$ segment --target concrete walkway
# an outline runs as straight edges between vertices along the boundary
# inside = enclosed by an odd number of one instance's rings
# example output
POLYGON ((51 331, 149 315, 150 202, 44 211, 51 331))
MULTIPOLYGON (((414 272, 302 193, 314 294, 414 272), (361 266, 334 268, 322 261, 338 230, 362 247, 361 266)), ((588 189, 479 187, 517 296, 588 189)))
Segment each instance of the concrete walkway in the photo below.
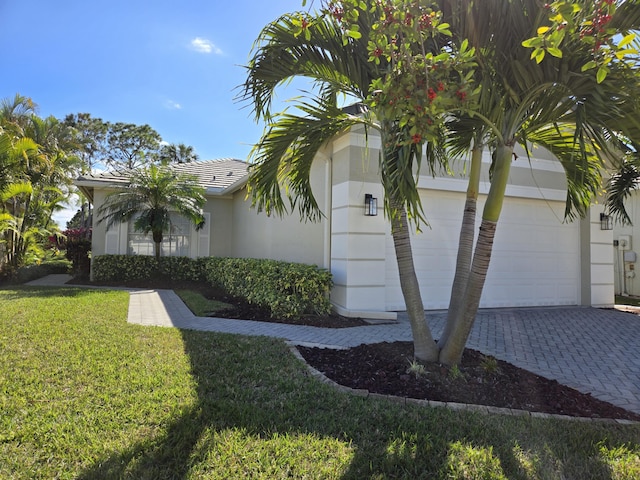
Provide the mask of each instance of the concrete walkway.
MULTIPOLYGON (((640 413, 640 316, 633 312, 582 307, 540 307, 536 308, 484 309, 479 312, 469 340, 468 346, 579 390, 634 412, 640 413)), ((367 343, 402 341, 411 341, 411 332, 406 314, 400 313, 397 323, 337 329, 321 328, 241 320, 234 320, 194 316, 176 294, 170 290, 143 290, 131 289, 128 321, 136 324, 280 338, 295 344, 336 348, 347 348, 367 343)), ((435 338, 439 336, 444 324, 445 312, 428 312, 427 317, 435 338)), ((39 286, 63 286, 70 276, 51 275, 28 284, 39 286)))

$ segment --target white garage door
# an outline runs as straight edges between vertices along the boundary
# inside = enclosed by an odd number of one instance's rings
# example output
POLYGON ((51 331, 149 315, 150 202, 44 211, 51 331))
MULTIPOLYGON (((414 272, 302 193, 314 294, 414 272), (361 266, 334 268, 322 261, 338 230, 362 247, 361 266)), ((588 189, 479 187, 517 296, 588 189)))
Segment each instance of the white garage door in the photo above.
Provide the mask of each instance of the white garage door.
MULTIPOLYGON (((579 297, 579 223, 563 223, 564 202, 556 202, 518 198, 506 198, 496 234, 492 257, 481 301, 481 307, 538 306, 551 305, 577 305, 579 297)), ((423 232, 411 236, 415 263, 424 303, 426 309, 443 309, 448 307, 451 286, 453 279, 462 212, 465 198, 463 194, 448 192, 430 191, 423 198, 425 213, 431 227, 423 227, 423 232)), ((405 306, 400 289, 392 236, 387 234, 386 298, 388 310, 404 310, 405 306)), ((484 198, 480 198, 475 232, 480 225, 480 219, 484 198)))

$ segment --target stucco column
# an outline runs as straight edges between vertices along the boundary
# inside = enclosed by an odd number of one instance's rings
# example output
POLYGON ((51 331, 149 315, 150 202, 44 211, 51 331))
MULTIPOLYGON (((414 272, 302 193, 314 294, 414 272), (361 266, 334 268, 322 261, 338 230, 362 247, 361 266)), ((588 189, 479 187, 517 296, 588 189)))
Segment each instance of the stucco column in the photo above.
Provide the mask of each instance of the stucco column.
POLYGON ((612 307, 614 303, 614 273, 613 230, 601 230, 600 214, 604 211, 601 206, 592 206, 586 217, 580 220, 581 279, 581 304, 586 306, 603 307, 612 307))
POLYGON ((345 316, 382 319, 396 319, 396 312, 386 312, 386 266, 385 256, 387 223, 383 213, 383 203, 382 188, 377 171, 376 146, 371 144, 379 138, 371 137, 369 145, 360 144, 361 136, 348 133, 334 141, 332 164, 331 217, 331 268, 334 284, 331 296, 331 300, 337 312, 345 316), (365 216, 365 197, 368 193, 377 199, 378 207, 377 216, 365 216))

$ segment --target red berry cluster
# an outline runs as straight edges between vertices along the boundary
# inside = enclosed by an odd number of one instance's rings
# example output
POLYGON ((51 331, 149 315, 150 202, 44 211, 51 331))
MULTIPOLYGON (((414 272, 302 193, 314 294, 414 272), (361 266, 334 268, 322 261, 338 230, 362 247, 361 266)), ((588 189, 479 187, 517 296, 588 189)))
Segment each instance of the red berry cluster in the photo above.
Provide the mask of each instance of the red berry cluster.
POLYGON ((606 31, 607 24, 611 21, 612 17, 609 11, 609 7, 614 4, 615 0, 599 0, 599 3, 595 11, 593 18, 590 23, 586 25, 581 29, 579 34, 581 39, 587 36, 595 37, 594 50, 598 50, 602 45, 602 44, 609 36, 606 31))
POLYGON ((327 10, 329 14, 335 18, 338 22, 342 22, 345 13, 343 8, 339 3, 333 2, 328 2, 327 6, 327 10))
POLYGON ((419 30, 424 30, 429 29, 432 25, 431 16, 426 13, 420 16, 418 27, 419 30))

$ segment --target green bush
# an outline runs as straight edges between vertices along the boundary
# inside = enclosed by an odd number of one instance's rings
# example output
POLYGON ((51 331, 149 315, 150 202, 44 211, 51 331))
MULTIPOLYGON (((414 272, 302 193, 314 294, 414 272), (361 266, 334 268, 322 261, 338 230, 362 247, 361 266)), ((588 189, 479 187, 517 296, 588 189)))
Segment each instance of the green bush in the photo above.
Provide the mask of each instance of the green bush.
POLYGON ((94 280, 100 282, 104 281, 109 282, 119 281, 124 282, 140 280, 147 280, 155 277, 158 273, 158 266, 154 257, 148 256, 108 255, 97 256, 93 261, 93 270, 94 280))
POLYGON ((269 309, 273 317, 283 317, 287 318, 298 317, 308 313, 327 314, 331 309, 328 297, 332 283, 330 272, 312 265, 283 262, 271 260, 230 258, 210 258, 205 262, 206 278, 211 284, 221 287, 232 295, 246 299, 249 303, 256 304, 269 309))
POLYGON ((103 255, 95 258, 93 264, 94 280, 99 282, 130 281, 149 280, 155 278, 170 279, 176 281, 204 281, 204 259, 191 259, 187 257, 161 257, 158 263, 154 256, 135 255, 103 255))
POLYGON ((31 265, 19 268, 13 275, 3 275, 0 279, 0 283, 15 283, 19 284, 28 282, 52 274, 68 274, 71 270, 71 262, 65 259, 57 259, 55 260, 49 260, 36 265, 31 265))
POLYGON ((331 307, 328 298, 332 283, 330 272, 311 265, 256 259, 222 258, 215 257, 192 259, 185 257, 161 257, 159 264, 153 256, 103 255, 95 258, 93 264, 94 280, 100 282, 124 282, 146 280, 157 278, 184 281, 206 282, 223 289, 231 295, 244 299, 250 303, 269 309, 273 317, 293 318, 312 313, 325 314, 329 312, 331 307))

